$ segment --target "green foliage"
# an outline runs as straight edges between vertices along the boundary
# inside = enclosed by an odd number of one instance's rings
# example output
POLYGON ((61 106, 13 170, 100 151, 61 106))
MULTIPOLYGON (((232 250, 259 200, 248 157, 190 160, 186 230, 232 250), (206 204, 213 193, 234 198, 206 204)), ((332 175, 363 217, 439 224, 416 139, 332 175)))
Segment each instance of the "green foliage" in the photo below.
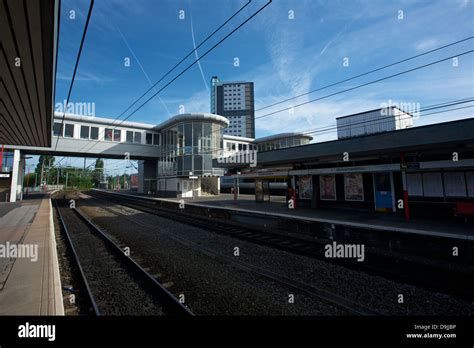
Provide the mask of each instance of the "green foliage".
POLYGON ((99 187, 100 181, 101 183, 102 173, 103 175, 104 162, 102 159, 98 158, 95 163, 95 168, 92 174, 92 183, 94 187, 99 187))
POLYGON ((35 181, 36 173, 29 173, 24 176, 23 185, 23 187, 28 187, 26 186, 33 187, 35 185, 35 181))

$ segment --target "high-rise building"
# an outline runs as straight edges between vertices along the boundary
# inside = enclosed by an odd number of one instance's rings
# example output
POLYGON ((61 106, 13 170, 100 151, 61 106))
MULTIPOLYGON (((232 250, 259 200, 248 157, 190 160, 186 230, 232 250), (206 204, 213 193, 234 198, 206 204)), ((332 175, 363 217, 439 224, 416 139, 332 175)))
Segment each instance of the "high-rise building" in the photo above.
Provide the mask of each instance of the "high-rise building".
POLYGON ((254 86, 253 82, 234 81, 228 82, 221 82, 217 76, 213 76, 211 80, 211 113, 224 116, 229 119, 230 123, 229 127, 223 130, 225 134, 250 138, 255 138, 255 120, 254 97, 254 86))

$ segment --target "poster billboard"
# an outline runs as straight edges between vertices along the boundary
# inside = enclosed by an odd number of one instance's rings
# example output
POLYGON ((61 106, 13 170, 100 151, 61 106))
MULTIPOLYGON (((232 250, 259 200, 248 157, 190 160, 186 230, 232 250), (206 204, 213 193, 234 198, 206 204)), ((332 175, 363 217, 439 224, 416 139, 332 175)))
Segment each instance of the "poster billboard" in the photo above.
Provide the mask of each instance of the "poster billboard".
POLYGON ((312 197, 312 193, 313 189, 312 184, 312 176, 308 175, 304 175, 306 176, 300 176, 299 179, 299 198, 302 199, 311 199, 312 197))
POLYGON ((440 172, 434 172, 432 173, 423 173, 422 183, 423 185, 423 192, 425 197, 444 197, 442 176, 440 172))
POLYGON ((422 177, 420 173, 409 173, 411 174, 407 174, 407 183, 408 195, 411 196, 423 196, 423 192, 422 177))
POLYGON ((320 175, 319 177, 320 189, 320 199, 323 200, 336 200, 336 186, 335 175, 320 175))
POLYGON ((463 172, 446 172, 444 174, 445 192, 447 197, 466 197, 466 184, 464 174, 463 172))
POLYGON ((468 191, 468 196, 470 197, 474 197, 474 172, 466 172, 466 179, 468 191))
POLYGON ((361 173, 348 173, 344 175, 344 182, 345 200, 350 201, 364 201, 363 179, 361 173))

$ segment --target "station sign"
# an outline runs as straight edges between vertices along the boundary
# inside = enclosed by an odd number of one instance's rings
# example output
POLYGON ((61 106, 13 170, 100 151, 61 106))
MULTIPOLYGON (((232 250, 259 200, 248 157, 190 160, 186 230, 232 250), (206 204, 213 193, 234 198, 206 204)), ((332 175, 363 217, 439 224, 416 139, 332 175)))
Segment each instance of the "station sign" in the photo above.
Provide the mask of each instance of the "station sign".
POLYGON ((0 173, 0 178, 9 178, 10 177, 10 173, 0 173))
POLYGON ((420 163, 418 162, 409 162, 405 163, 401 163, 400 166, 401 170, 410 169, 420 169, 420 163))

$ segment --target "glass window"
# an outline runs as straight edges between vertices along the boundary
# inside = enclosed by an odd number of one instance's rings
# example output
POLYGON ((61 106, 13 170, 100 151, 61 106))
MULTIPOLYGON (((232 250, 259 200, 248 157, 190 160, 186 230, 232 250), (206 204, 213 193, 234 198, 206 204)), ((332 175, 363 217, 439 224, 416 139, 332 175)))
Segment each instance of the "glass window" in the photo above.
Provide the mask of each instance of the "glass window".
POLYGON ((184 175, 188 175, 189 172, 193 170, 192 167, 192 160, 193 156, 189 155, 185 155, 184 157, 183 155, 184 161, 183 165, 184 175))
POLYGON ((177 169, 178 175, 184 175, 183 166, 183 157, 185 156, 181 156, 177 158, 177 169))
POLYGON ((135 132, 134 135, 134 143, 141 143, 141 133, 139 132, 135 132))
POLYGON ((168 136, 167 131, 166 131, 162 133, 163 135, 163 145, 165 153, 165 156, 168 156, 169 154, 170 148, 168 140, 168 136))
POLYGON ((89 137, 90 127, 88 126, 83 126, 83 125, 81 126, 80 137, 82 139, 89 139, 89 137))
POLYGON ((153 144, 155 145, 159 145, 160 141, 159 136, 159 134, 153 134, 153 144))
POLYGON ((184 138, 185 144, 184 153, 187 154, 192 154, 192 124, 190 123, 186 123, 184 126, 184 133, 185 137, 184 138))
POLYGON ((193 149, 194 149, 193 153, 196 154, 200 154, 202 149, 201 150, 202 143, 201 145, 202 133, 202 123, 200 122, 197 122, 193 123, 193 149))
POLYGON ((206 155, 203 155, 203 171, 207 171, 208 172, 212 171, 212 163, 213 165, 212 155, 210 154, 206 155))
MULTIPOLYGON (((178 151, 178 156, 183 155, 184 141, 184 125, 182 124, 181 123, 178 127, 177 143, 178 151)), ((182 169, 182 164, 181 167, 182 169)))
POLYGON ((203 159, 202 156, 198 155, 195 155, 194 158, 194 163, 193 174, 196 175, 201 175, 202 173, 203 167, 202 163, 203 159))
POLYGON ((98 140, 98 138, 99 128, 97 127, 91 127, 90 130, 90 139, 98 140))
POLYGON ((134 132, 132 131, 126 131, 126 142, 129 143, 133 143, 134 137, 134 132))
POLYGON ((59 136, 61 132, 61 123, 57 122, 54 122, 53 131, 53 135, 55 136, 59 136))
POLYGON ((146 133, 146 144, 147 144, 151 145, 153 140, 153 136, 152 133, 146 133))
POLYGON ((70 137, 70 138, 74 137, 74 125, 72 124, 66 124, 65 126, 65 130, 64 137, 70 137))
POLYGON ((112 138, 113 130, 109 128, 105 128, 104 139, 104 140, 108 141, 112 141, 112 138))
POLYGON ((120 142, 121 140, 121 130, 114 130, 114 141, 120 142))

